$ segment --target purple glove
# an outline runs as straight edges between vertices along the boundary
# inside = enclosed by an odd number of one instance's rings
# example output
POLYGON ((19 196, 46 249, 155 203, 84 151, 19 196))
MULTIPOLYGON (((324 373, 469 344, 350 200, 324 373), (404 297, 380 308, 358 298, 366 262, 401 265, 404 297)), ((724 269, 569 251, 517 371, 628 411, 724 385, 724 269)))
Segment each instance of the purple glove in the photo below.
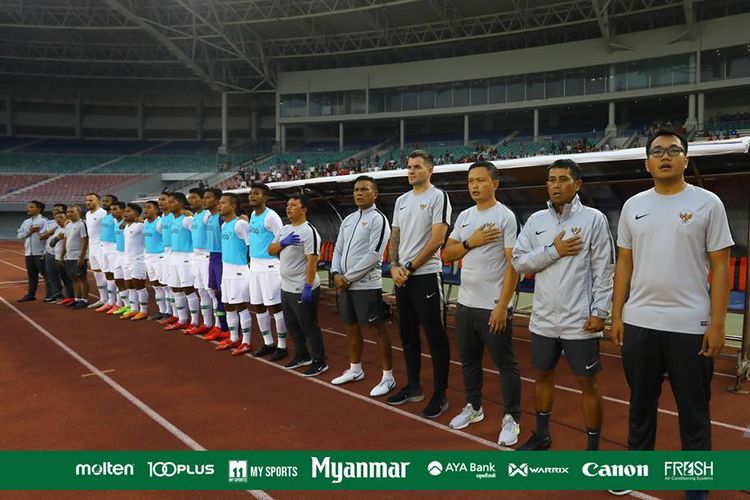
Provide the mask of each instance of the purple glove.
POLYGON ((313 294, 312 285, 306 284, 305 284, 302 290, 301 295, 301 301, 306 304, 311 304, 313 301, 313 294))
POLYGON ((284 248, 290 245, 296 245, 300 244, 300 236, 295 233, 291 233, 279 241, 280 244, 282 248, 284 248))

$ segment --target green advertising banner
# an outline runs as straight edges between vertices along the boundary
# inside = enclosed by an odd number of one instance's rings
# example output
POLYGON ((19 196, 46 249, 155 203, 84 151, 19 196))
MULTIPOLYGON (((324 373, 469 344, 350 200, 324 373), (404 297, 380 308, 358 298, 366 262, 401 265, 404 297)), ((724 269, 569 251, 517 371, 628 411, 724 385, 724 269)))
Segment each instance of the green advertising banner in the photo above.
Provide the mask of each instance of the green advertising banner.
POLYGON ((503 452, 394 451, 390 452, 348 451, 267 451, 147 452, 9 451, 0 453, 0 489, 7 490, 359 490, 594 490, 621 489, 668 490, 750 490, 750 475, 747 471, 750 451, 674 452, 503 452))

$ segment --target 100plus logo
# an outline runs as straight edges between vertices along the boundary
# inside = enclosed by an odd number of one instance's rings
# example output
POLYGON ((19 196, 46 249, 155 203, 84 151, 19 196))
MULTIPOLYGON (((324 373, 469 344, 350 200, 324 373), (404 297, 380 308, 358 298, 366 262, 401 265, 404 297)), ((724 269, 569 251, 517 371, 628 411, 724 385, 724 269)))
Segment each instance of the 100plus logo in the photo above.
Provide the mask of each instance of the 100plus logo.
POLYGON ((178 464, 174 462, 166 461, 153 462, 149 461, 148 463, 149 477, 165 477, 169 478, 182 475, 190 476, 193 475, 200 476, 198 475, 212 476, 215 472, 215 468, 213 464, 178 464))

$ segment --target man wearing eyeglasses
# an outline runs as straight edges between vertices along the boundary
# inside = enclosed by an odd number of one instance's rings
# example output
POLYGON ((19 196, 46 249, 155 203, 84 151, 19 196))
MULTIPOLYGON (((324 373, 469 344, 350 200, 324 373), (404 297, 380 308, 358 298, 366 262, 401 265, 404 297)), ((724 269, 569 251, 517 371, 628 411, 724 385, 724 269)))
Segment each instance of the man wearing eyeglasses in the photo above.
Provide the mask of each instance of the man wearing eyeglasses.
POLYGON ((630 198, 623 206, 618 227, 618 256, 615 274, 611 336, 615 344, 622 346, 622 362, 631 393, 630 398, 628 448, 634 450, 653 450, 656 436, 657 410, 664 374, 668 375, 678 408, 682 450, 711 450, 711 427, 709 409, 713 360, 720 352, 725 342, 725 321, 729 292, 728 260, 733 241, 724 207, 718 196, 701 188, 686 183, 684 173, 688 165, 687 140, 680 134, 668 129, 658 129, 648 141, 645 165, 654 180, 654 187, 630 198), (709 289, 709 268, 712 276, 709 289))

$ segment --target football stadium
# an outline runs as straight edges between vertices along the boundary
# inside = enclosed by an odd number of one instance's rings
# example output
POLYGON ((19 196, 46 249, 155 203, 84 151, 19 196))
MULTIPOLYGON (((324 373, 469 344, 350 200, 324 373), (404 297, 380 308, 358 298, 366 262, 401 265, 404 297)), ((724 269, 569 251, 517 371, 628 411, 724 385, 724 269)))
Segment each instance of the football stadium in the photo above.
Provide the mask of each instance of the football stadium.
POLYGON ((0 291, 2 408, 0 498, 290 499, 400 498, 535 498, 750 499, 750 300, 747 294, 750 230, 750 1, 734 0, 5 0, 0 3, 0 291))

